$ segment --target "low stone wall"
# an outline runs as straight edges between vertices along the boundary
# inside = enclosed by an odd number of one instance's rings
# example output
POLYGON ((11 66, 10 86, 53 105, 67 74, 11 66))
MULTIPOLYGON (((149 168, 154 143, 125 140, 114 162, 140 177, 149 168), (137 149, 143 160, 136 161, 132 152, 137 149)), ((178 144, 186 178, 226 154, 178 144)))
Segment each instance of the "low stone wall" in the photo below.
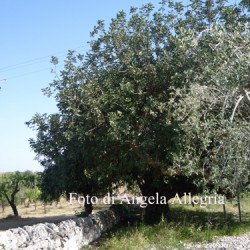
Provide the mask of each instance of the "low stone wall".
POLYGON ((21 228, 9 229, 9 230, 0 232, 0 250, 37 250, 41 249, 54 250, 77 250, 90 243, 101 236, 101 233, 109 229, 117 223, 118 223, 121 218, 111 210, 105 210, 84 218, 76 217, 76 218, 63 221, 57 224, 49 223, 38 224, 31 226, 25 226, 21 228))

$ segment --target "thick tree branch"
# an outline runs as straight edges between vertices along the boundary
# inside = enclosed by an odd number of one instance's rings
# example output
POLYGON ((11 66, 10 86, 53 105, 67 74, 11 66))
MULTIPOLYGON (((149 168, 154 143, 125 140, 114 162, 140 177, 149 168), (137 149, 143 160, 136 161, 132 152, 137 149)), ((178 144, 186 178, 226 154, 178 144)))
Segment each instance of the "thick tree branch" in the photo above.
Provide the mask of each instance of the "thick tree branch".
POLYGON ((14 202, 15 196, 20 190, 18 186, 19 184, 18 180, 15 184, 15 187, 11 195, 11 201, 14 202))
POLYGON ((6 192, 4 192, 4 195, 6 199, 8 202, 9 204, 11 202, 6 192))
POLYGON ((232 114, 230 120, 230 122, 233 122, 233 119, 237 108, 240 102, 240 101, 245 97, 241 95, 241 97, 240 95, 236 103, 232 114))

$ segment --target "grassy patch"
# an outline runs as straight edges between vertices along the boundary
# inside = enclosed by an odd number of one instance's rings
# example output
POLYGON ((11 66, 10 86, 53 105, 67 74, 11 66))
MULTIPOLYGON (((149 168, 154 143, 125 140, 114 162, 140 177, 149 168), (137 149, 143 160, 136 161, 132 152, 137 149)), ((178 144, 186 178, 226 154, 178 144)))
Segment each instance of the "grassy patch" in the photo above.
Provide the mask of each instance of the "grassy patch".
POLYGON ((108 233, 98 241, 83 249, 110 249, 119 250, 142 249, 150 249, 154 247, 154 249, 182 249, 184 243, 193 242, 210 242, 215 236, 232 235, 236 235, 242 233, 249 232, 249 197, 244 197, 242 200, 243 215, 244 221, 240 224, 238 221, 237 212, 237 208, 235 205, 235 201, 227 202, 227 220, 225 223, 221 205, 211 205, 205 208, 201 208, 197 205, 196 207, 175 205, 171 209, 171 221, 163 221, 159 224, 154 226, 150 226, 140 223, 130 226, 119 228, 108 233))

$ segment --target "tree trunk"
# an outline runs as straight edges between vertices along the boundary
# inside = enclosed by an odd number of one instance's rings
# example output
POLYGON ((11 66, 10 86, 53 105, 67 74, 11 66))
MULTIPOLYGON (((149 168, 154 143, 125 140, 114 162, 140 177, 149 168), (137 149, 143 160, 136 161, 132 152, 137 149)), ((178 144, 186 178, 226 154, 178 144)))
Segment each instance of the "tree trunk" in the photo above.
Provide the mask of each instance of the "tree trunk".
POLYGON ((196 194, 198 191, 197 187, 192 183, 192 179, 184 176, 172 176, 168 177, 167 181, 164 180, 164 176, 156 173, 152 171, 147 171, 144 176, 142 183, 138 182, 142 195, 145 197, 145 201, 147 204, 145 211, 145 223, 150 224, 159 223, 163 219, 169 220, 170 216, 170 211, 168 203, 169 199, 173 198, 177 193, 180 197, 187 193, 196 194))
POLYGON ((142 194, 145 200, 145 203, 147 203, 145 210, 145 214, 144 219, 146 224, 153 224, 158 223, 163 219, 168 219, 169 213, 169 207, 167 203, 168 199, 170 198, 168 193, 167 192, 167 187, 163 180, 157 176, 153 176, 152 172, 147 172, 144 176, 143 180, 143 184, 139 185, 142 194), (161 200, 162 196, 166 197, 165 201, 161 200))
POLYGON ((15 204, 13 203, 15 202, 9 202, 10 205, 14 214, 14 216, 19 216, 17 208, 15 204))
MULTIPOLYGON (((168 219, 170 210, 169 209, 169 205, 167 204, 161 204, 157 203, 157 195, 153 195, 149 197, 153 197, 154 197, 155 203, 153 204, 148 204, 145 210, 145 215, 144 219, 146 224, 152 224, 161 222, 162 220, 166 220, 168 219)), ((151 198, 152 201, 153 198, 151 198)))
POLYGON ((84 205, 85 211, 87 214, 91 214, 93 209, 93 205, 89 199, 89 202, 87 202, 87 198, 85 198, 85 202, 84 205))
POLYGON ((18 216, 18 212, 17 208, 15 204, 15 196, 19 191, 20 190, 18 186, 19 182, 17 181, 15 184, 13 192, 11 194, 10 199, 6 192, 4 192, 4 195, 6 199, 11 207, 15 216, 18 216))

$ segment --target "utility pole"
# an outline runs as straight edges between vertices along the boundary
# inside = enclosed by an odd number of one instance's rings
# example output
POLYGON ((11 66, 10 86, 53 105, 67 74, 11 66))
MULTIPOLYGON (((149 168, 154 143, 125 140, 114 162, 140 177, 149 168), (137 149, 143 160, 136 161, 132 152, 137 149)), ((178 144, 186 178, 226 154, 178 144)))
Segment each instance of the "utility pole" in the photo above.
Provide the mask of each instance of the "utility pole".
MULTIPOLYGON (((3 82, 7 81, 5 80, 7 79, 0 79, 0 83, 3 82)), ((0 89, 1 91, 1 86, 0 89)))

